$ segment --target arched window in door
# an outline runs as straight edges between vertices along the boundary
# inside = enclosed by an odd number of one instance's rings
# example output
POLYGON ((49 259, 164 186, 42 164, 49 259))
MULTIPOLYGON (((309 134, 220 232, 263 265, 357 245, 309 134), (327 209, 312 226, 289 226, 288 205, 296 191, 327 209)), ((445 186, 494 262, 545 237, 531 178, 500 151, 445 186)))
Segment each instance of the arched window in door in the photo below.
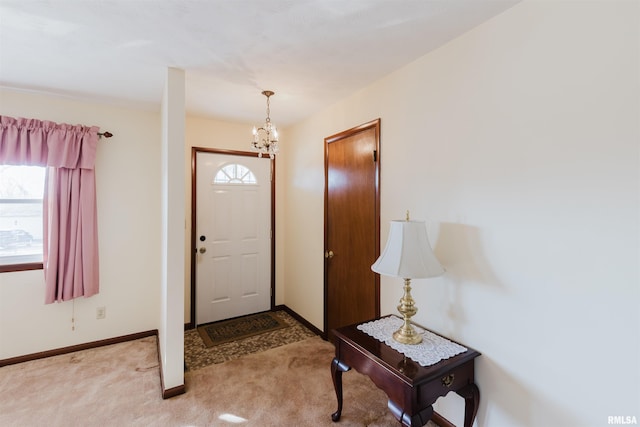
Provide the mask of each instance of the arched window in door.
POLYGON ((217 171, 212 184, 257 184, 256 178, 253 172, 248 167, 235 163, 233 164, 228 164, 217 171))

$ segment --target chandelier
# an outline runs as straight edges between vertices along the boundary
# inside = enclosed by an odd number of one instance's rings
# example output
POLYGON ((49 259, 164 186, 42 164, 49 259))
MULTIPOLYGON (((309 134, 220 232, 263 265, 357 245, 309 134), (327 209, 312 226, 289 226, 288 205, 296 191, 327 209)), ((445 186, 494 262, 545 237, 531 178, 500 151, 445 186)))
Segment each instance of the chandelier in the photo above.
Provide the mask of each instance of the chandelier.
POLYGON ((263 154, 268 154, 272 160, 279 151, 278 144, 278 133, 275 125, 271 123, 270 116, 270 103, 269 98, 275 94, 273 91, 266 90, 261 93, 267 97, 267 109, 266 107, 267 116, 264 124, 260 127, 253 127, 253 140, 251 144, 253 150, 259 152, 258 156, 262 157, 263 154))

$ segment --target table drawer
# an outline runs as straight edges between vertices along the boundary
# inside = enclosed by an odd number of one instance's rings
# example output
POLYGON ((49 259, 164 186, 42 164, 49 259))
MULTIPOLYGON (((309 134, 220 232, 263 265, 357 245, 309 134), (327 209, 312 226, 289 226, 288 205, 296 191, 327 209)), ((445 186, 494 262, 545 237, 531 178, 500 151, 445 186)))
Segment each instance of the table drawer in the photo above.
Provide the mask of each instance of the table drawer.
POLYGON ((419 385, 417 399, 421 405, 428 405, 433 403, 439 397, 444 396, 450 392, 459 390, 474 382, 474 364, 472 360, 455 368, 428 382, 419 385))

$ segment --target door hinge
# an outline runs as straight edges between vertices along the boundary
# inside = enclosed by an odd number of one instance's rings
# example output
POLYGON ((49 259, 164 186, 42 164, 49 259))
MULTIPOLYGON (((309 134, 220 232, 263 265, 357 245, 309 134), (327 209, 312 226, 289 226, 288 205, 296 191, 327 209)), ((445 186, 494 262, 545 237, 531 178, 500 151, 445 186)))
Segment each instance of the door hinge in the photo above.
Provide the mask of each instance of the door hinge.
POLYGON ((373 161, 376 162, 377 162, 377 150, 373 150, 373 161))

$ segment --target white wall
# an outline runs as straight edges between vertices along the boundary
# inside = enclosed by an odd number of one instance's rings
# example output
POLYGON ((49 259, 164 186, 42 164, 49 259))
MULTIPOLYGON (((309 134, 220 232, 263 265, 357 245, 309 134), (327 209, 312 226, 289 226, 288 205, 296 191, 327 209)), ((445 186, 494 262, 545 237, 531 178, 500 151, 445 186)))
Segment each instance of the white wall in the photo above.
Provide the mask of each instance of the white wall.
POLYGON ((160 293, 161 309, 159 319, 160 327, 158 332, 160 356, 163 365, 162 376, 164 392, 184 385, 184 327, 182 322, 184 318, 184 282, 185 272, 184 251, 186 210, 185 209, 185 190, 181 180, 185 173, 183 156, 185 141, 185 74, 183 70, 168 67, 167 71, 162 103, 161 184, 161 227, 158 231, 161 235, 161 250, 162 254, 161 267, 161 289, 160 293))
MULTIPOLYGON (((477 426, 603 426, 615 415, 640 417, 640 385, 639 252, 639 2, 583 1, 549 2, 525 1, 442 47, 298 125, 288 129, 286 231, 286 304, 317 326, 323 326, 323 138, 380 116, 381 120, 381 167, 382 241, 386 241, 389 220, 402 218, 407 208, 415 219, 428 219, 430 236, 437 255, 449 271, 440 278, 413 281, 413 294, 419 309, 415 321, 479 350, 483 354, 477 361, 477 380, 482 394, 477 426)), ((401 291, 401 280, 382 277, 381 313, 394 313, 401 291)), ((457 425, 462 425, 463 400, 449 395, 436 408, 457 425)))
POLYGON ((156 112, 148 112, 72 100, 65 98, 0 90, 0 114, 76 124, 95 125, 112 132, 115 137, 99 140, 96 167, 100 267, 100 294, 89 298, 80 298, 70 302, 44 305, 44 286, 42 270, 0 274, 0 359, 12 357, 149 330, 157 329, 160 312, 159 286, 160 280, 160 139, 160 115, 156 112), (106 319, 96 320, 96 307, 106 306, 106 319), (71 320, 75 308, 75 331, 71 331, 71 320))
MULTIPOLYGON (((195 116, 188 116, 186 122, 186 172, 185 180, 187 212, 191 212, 191 159, 193 147, 206 148, 251 152, 250 143, 253 137, 251 131, 254 124, 250 123, 231 122, 195 116)), ((286 181, 284 168, 286 156, 285 146, 281 143, 280 145, 282 152, 276 156, 276 244, 276 304, 284 304, 284 227, 284 182, 286 181)), ((185 323, 190 322, 190 268, 188 268, 187 275, 185 279, 185 323)), ((187 234, 185 258, 188 267, 191 261, 191 244, 190 240, 191 216, 187 217, 187 234)), ((279 130, 280 140, 286 142, 287 135, 279 130)), ((257 124, 261 117, 256 117, 257 124)))

